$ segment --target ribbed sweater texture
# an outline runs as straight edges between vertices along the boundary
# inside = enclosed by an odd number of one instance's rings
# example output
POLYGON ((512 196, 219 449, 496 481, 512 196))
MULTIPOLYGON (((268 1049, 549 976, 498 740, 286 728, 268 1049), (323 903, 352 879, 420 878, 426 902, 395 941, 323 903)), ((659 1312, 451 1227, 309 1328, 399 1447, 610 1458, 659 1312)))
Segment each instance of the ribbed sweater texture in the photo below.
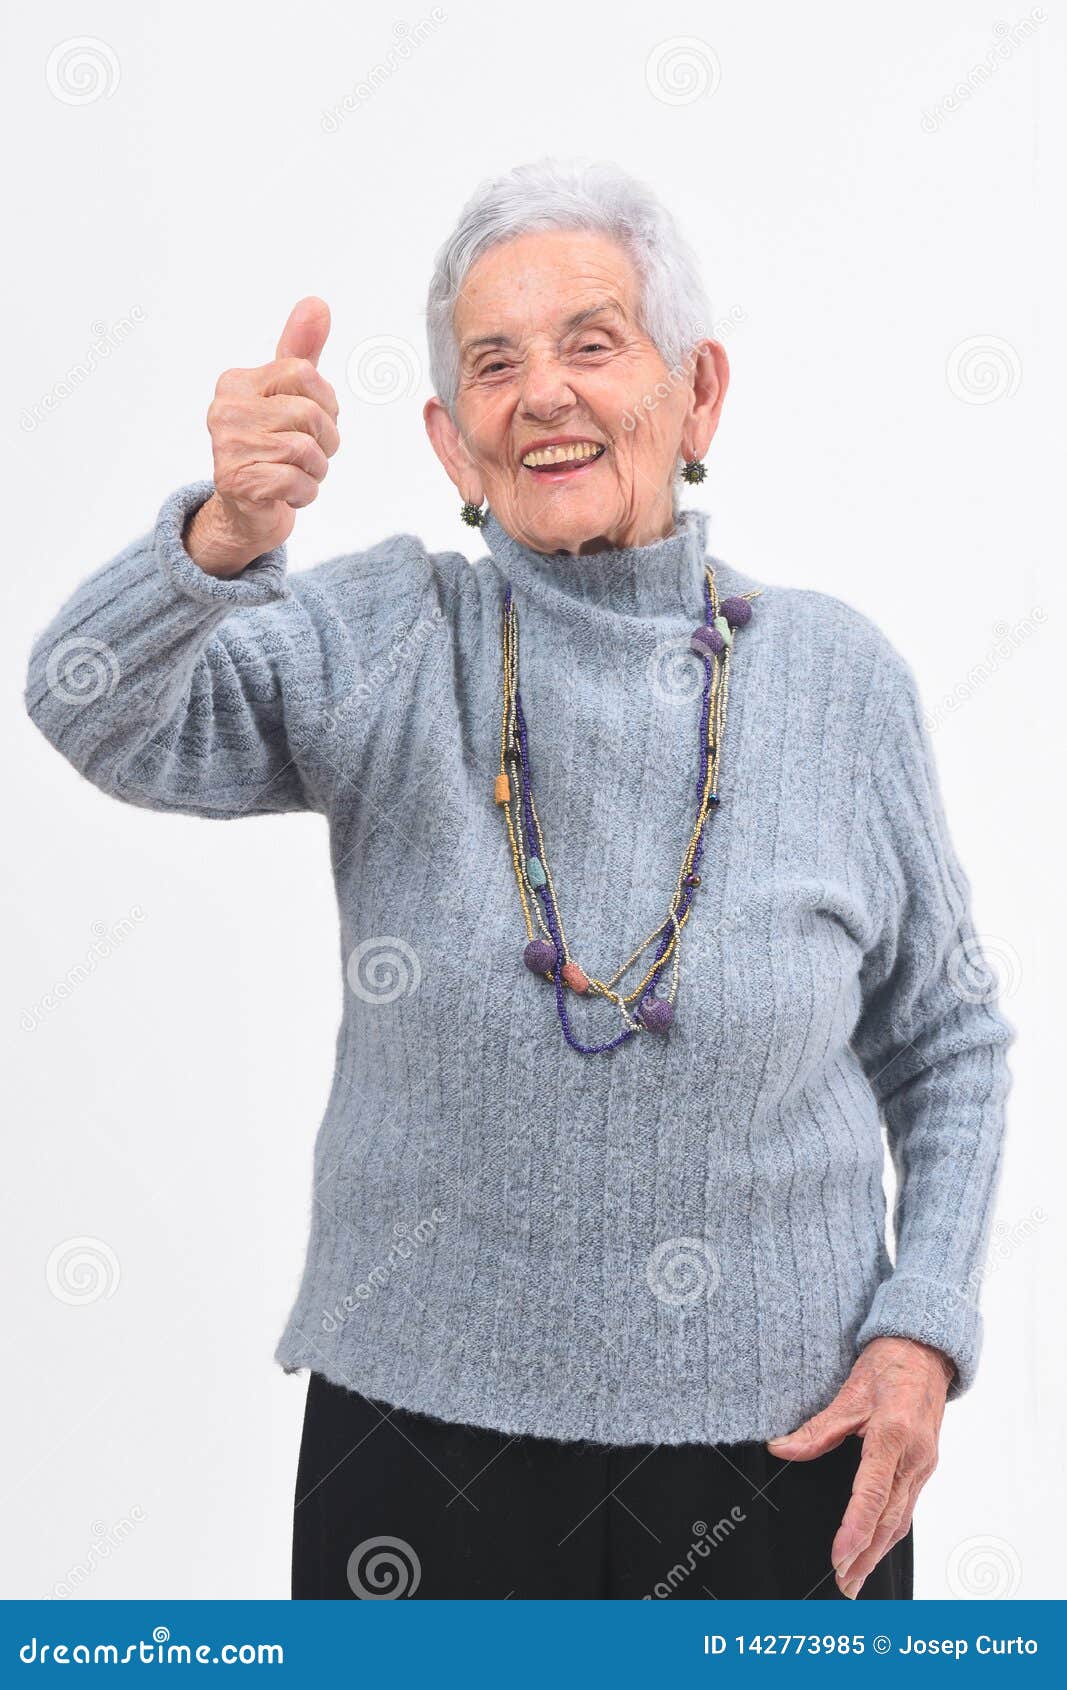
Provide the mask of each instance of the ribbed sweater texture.
MULTIPOLYGON (((489 516, 477 564, 404 533, 290 576, 282 547, 228 580, 208 577, 182 548, 183 525, 214 488, 197 481, 168 496, 155 527, 87 578, 34 643, 25 695, 34 722, 76 769, 107 794, 147 808, 225 820, 309 808, 325 818, 338 899, 343 1006, 332 1089, 313 1149, 305 1266, 275 1359, 408 1410, 512 1433, 613 1444, 746 1441, 788 1432, 834 1397, 864 1343, 881 1334, 911 1337, 944 1350, 957 1365, 953 1397, 972 1384, 982 1338, 978 1295, 1001 1159, 1013 1037, 971 917, 971 888, 951 842, 914 672, 884 633, 857 608, 822 591, 760 582, 707 553, 705 514, 686 509, 666 540, 582 556, 535 552, 489 516), (718 790, 682 956, 674 1025, 588 1058, 564 1043, 552 984, 522 964, 527 938, 494 781, 500 765, 502 596, 510 580, 520 627, 519 673, 535 798, 571 955, 604 980, 664 921, 696 812, 702 664, 687 644, 703 613, 705 561, 722 597, 760 589, 749 625, 735 633, 718 790), (896 1169, 896 1222, 888 1240, 883 1178, 887 1148, 896 1169)), ((568 992, 575 1032, 592 1044, 622 1030, 611 1006, 568 992)))

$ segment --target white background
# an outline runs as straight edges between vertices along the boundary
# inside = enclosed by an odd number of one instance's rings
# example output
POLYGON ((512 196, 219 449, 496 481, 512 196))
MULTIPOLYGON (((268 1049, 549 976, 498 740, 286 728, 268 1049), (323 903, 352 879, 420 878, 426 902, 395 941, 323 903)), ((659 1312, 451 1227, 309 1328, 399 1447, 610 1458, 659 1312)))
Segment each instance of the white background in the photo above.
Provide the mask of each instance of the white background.
POLYGON ((354 93, 427 7, 79 1, 20 10, 1 73, 11 194, 5 348, 8 431, 4 593, 9 869, 4 879, 8 1129, 4 1162, 4 1596, 285 1597, 292 1498, 306 1375, 286 1377, 271 1359, 304 1258, 313 1135, 326 1100, 341 996, 324 824, 315 816, 219 823, 139 812, 104 798, 54 754, 21 712, 30 641, 82 576, 148 527, 171 488, 211 471, 204 414, 220 369, 265 361, 294 300, 320 292, 335 316, 321 368, 339 391, 343 445, 318 504, 300 516, 290 553, 296 569, 403 529, 479 556, 420 422, 428 386, 422 314, 432 255, 479 179, 547 152, 610 158, 652 181, 698 249, 732 363, 732 384, 703 489, 713 552, 760 579, 835 592, 875 618, 915 667, 929 714, 953 837, 974 887, 974 913, 1019 1036, 980 1383, 947 1413, 941 1467, 919 1504, 917 1594, 1063 1596, 1063 966, 1061 685, 1063 677, 1062 193, 1063 7, 995 10, 974 0, 903 0, 878 15, 854 4, 513 6, 458 0, 369 98, 354 93), (111 1268, 88 1301, 63 1301, 47 1264, 56 1247, 85 1236, 111 1268), (52 1009, 40 1008, 104 933, 139 909, 126 938, 52 1009), (88 85, 50 54, 90 36, 88 85), (110 349, 83 382, 65 383, 101 335, 110 349), (367 339, 387 348, 361 379, 351 354, 367 339), (387 404, 367 396, 375 366, 396 394, 387 404))

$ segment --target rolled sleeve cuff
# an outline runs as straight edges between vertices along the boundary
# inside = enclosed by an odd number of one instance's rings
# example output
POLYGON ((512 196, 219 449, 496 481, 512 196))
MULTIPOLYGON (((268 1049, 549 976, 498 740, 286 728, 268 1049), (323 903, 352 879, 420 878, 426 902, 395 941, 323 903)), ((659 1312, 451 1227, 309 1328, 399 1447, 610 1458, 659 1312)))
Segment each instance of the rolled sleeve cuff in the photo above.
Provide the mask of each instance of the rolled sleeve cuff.
POLYGON ((956 1365, 956 1375, 947 1393, 950 1400, 962 1395, 973 1384, 982 1343, 982 1319, 979 1311, 956 1287, 925 1277, 896 1272, 879 1286, 868 1314, 857 1335, 857 1344, 860 1349, 874 1338, 895 1336, 912 1339, 942 1351, 956 1365))
POLYGON ((222 578, 209 575, 194 562, 181 542, 187 520, 215 491, 213 483, 207 480, 188 484, 168 496, 160 510, 154 534, 156 556, 165 581, 176 592, 205 604, 257 606, 288 597, 291 591, 287 578, 287 553, 284 545, 262 554, 234 576, 222 578))

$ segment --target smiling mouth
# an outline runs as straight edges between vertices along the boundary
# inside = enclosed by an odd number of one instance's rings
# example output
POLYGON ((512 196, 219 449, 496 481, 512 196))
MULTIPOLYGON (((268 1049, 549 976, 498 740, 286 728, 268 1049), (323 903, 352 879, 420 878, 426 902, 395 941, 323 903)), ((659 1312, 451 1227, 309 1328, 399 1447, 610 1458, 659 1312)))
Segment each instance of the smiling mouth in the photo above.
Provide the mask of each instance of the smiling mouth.
POLYGON ((523 455, 522 466, 538 476, 556 479, 582 472, 604 455, 606 449, 602 444, 589 441, 543 448, 523 455))

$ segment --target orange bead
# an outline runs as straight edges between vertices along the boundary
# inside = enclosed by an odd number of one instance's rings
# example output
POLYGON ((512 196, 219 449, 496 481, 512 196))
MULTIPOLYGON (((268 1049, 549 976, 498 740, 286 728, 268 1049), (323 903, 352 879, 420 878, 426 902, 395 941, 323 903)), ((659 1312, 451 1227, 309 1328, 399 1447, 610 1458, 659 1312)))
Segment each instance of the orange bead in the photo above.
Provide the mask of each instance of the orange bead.
POLYGON ((501 773, 496 777, 495 786, 495 803, 508 803, 510 799, 510 784, 508 774, 501 773))
POLYGON ((577 963, 570 961, 563 968, 561 972, 561 979, 576 992, 583 993, 588 990, 589 982, 587 977, 577 963))

